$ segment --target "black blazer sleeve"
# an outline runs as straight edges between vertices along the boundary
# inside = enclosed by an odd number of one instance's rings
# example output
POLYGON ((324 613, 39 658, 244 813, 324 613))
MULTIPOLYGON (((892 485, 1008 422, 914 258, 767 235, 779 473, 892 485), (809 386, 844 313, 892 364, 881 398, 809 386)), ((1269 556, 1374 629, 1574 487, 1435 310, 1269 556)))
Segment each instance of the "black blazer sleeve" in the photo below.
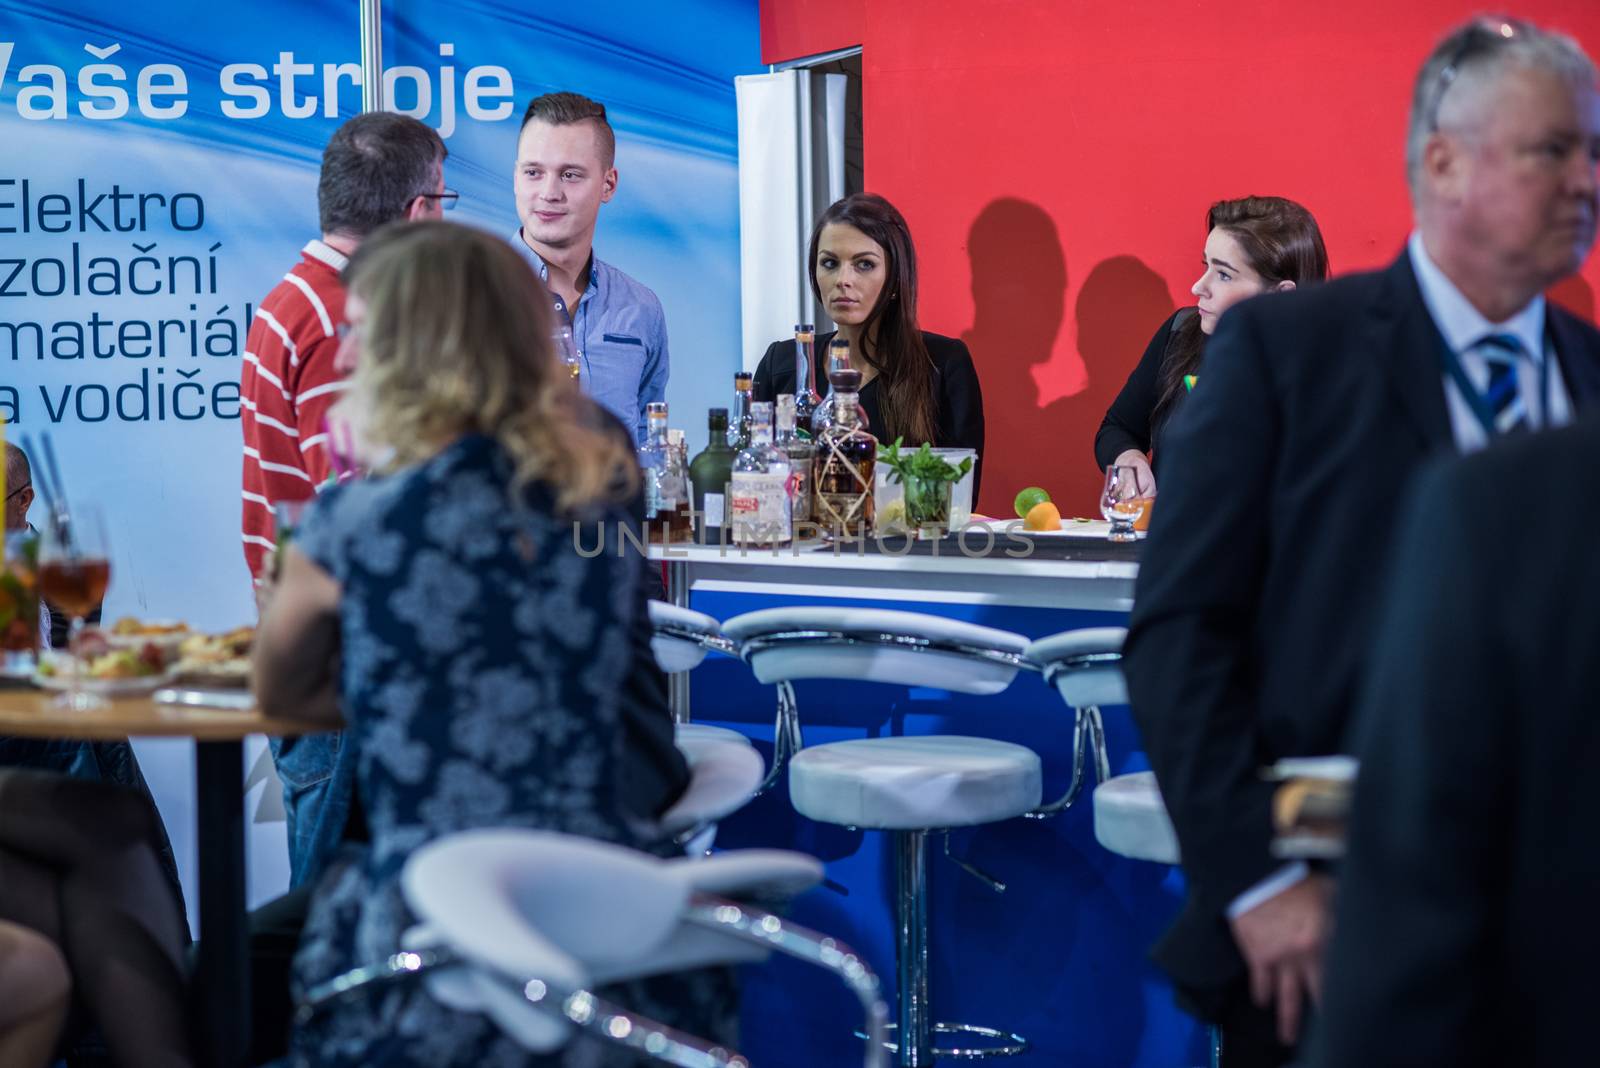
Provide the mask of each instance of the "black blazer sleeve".
POLYGON ((1104 471, 1122 452, 1131 449, 1147 454, 1151 451, 1153 434, 1151 418, 1159 396, 1161 365, 1176 322, 1185 309, 1180 309, 1161 325, 1102 420, 1094 441, 1094 452, 1097 465, 1104 471))
MULTIPOLYGON (((1207 346, 1205 384, 1191 394, 1182 413, 1165 432, 1170 466, 1141 565, 1124 657, 1132 708, 1179 839, 1191 900, 1220 924, 1228 903, 1279 867, 1269 853, 1271 786, 1260 779, 1257 732, 1262 719, 1252 678, 1257 668, 1253 625, 1264 587, 1274 467, 1283 431, 1268 352, 1248 307, 1242 305, 1225 316, 1207 346)), ((1170 971, 1182 972, 1182 963, 1162 959, 1170 971)))
POLYGON ((924 337, 938 374, 939 402, 938 423, 939 447, 975 449, 979 458, 974 472, 973 501, 978 500, 985 443, 985 425, 981 387, 972 356, 964 342, 958 339, 924 333, 924 337))
MULTIPOLYGON (((1420 478, 1394 563, 1393 577, 1372 643, 1373 669, 1362 701, 1356 748, 1362 764, 1349 831, 1350 850, 1341 870, 1334 943, 1329 955, 1324 1015, 1312 1064, 1322 1066, 1379 1063, 1400 1049, 1411 1064, 1476 1064, 1495 1044, 1498 992, 1509 973, 1495 950, 1507 937, 1497 897, 1515 883, 1508 843, 1516 800, 1508 778, 1528 766, 1514 733, 1530 720, 1514 713, 1521 695, 1508 675, 1506 646, 1494 634, 1506 619, 1508 602, 1487 579, 1498 556, 1516 552, 1483 519, 1503 510, 1504 494, 1516 481, 1470 483, 1471 473, 1493 471, 1491 462, 1436 468, 1420 478)), ((1538 721, 1538 730, 1558 729, 1553 718, 1538 721)))

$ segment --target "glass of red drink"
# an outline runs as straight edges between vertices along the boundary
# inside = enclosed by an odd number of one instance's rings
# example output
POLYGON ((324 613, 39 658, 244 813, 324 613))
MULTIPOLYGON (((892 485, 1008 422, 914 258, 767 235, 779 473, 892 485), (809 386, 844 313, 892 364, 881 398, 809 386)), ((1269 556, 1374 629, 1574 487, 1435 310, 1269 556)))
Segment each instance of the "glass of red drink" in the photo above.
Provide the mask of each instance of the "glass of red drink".
POLYGON ((38 588, 46 603, 54 610, 65 612, 70 620, 68 647, 73 666, 68 690, 56 698, 57 706, 80 710, 98 707, 105 703, 103 698, 82 691, 82 660, 77 654, 79 637, 86 617, 104 598, 110 579, 110 547, 106 527, 99 509, 92 506, 64 507, 51 512, 44 523, 39 553, 38 588))

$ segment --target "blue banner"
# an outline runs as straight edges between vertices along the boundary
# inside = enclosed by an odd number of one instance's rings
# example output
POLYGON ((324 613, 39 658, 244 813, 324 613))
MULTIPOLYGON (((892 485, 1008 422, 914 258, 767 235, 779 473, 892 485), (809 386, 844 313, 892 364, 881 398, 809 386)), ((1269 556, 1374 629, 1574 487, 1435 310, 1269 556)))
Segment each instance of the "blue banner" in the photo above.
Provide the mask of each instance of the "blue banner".
MULTIPOLYGON (((0 0, 0 361, 0 412, 19 432, 52 434, 70 496, 102 505, 112 528, 113 574, 105 615, 181 618, 208 630, 230 627, 255 617, 240 539, 241 446, 238 383, 244 340, 257 303, 282 277, 317 230, 316 187, 321 150, 336 126, 361 108, 358 4, 283 0, 257 5, 174 0, 154 6, 79 0, 67 10, 0 0)), ((516 230, 511 171, 522 109, 533 95, 558 89, 579 91, 606 103, 617 134, 618 192, 601 214, 595 252, 653 289, 663 301, 669 329, 673 425, 686 427, 698 449, 707 406, 725 401, 739 355, 739 261, 734 76, 758 68, 757 0, 616 1, 541 15, 514 3, 460 2, 385 3, 384 54, 391 106, 439 128, 449 149, 445 181, 463 195, 453 218, 509 236, 516 230)), ((140 750, 190 883, 193 797, 185 747, 141 745, 140 750)), ((252 898, 280 890, 286 873, 280 824, 252 842, 252 898)))

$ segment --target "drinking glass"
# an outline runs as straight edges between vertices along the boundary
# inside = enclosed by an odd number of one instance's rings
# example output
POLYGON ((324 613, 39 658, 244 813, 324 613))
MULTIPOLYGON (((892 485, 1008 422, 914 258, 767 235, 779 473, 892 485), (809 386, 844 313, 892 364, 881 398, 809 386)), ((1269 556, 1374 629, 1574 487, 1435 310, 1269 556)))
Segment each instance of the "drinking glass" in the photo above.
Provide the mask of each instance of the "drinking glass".
POLYGON ((72 666, 68 690, 55 698, 55 706, 76 710, 85 710, 105 706, 105 699, 82 690, 82 660, 78 653, 79 638, 85 618, 104 598, 110 579, 110 549, 106 526, 99 509, 93 506, 64 506, 50 512, 44 524, 39 554, 38 588, 47 604, 68 614, 70 621, 68 649, 72 666))
POLYGON ((1102 514, 1112 524, 1107 539, 1113 542, 1129 542, 1137 540, 1134 524, 1144 511, 1145 502, 1138 494, 1134 467, 1113 465, 1107 468, 1105 486, 1100 501, 1102 514))
POLYGON ((37 581, 37 537, 26 531, 5 534, 0 545, 0 675, 17 676, 31 675, 35 669, 35 659, 40 641, 40 617, 37 581))

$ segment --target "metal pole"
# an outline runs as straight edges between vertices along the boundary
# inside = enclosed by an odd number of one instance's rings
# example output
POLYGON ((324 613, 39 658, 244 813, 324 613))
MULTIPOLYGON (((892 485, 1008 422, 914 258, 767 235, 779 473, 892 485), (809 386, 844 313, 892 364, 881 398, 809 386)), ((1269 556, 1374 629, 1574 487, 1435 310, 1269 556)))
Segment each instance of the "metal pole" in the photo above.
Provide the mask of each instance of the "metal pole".
POLYGON ((923 1068, 934 1064, 934 1055, 930 1038, 932 1031, 928 968, 926 831, 913 830, 892 832, 893 846, 896 856, 896 933, 898 996, 898 1064, 903 1068, 923 1068))
POLYGON ((362 83, 362 112, 384 110, 381 9, 381 0, 359 0, 362 83))

